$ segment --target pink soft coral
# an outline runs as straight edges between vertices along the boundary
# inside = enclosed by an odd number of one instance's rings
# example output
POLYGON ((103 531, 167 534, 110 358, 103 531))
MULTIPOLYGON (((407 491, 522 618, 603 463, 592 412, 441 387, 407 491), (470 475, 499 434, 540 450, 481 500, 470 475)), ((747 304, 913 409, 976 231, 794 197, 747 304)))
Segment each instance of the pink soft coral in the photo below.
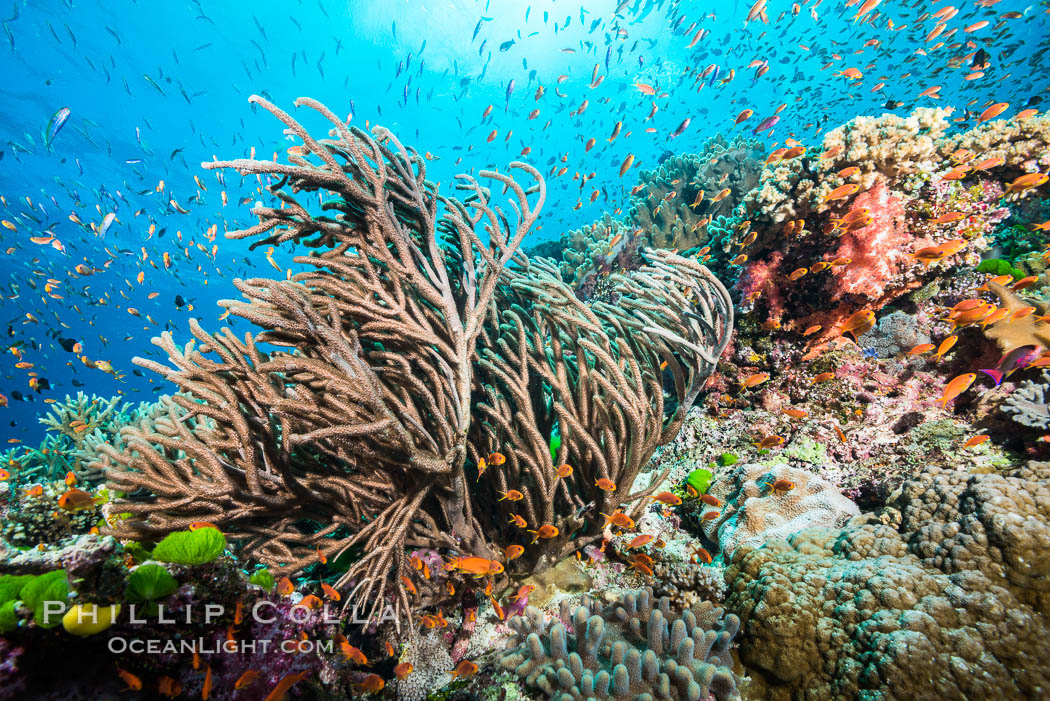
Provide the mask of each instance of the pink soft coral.
POLYGON ((908 255, 918 248, 933 244, 928 240, 915 238, 909 234, 904 206, 897 197, 892 196, 884 183, 880 182, 855 198, 852 209, 869 208, 872 223, 864 228, 844 234, 831 259, 848 257, 852 263, 843 267, 830 284, 831 300, 836 301, 848 295, 857 295, 872 299, 882 297, 888 285, 892 285, 914 261, 908 255))

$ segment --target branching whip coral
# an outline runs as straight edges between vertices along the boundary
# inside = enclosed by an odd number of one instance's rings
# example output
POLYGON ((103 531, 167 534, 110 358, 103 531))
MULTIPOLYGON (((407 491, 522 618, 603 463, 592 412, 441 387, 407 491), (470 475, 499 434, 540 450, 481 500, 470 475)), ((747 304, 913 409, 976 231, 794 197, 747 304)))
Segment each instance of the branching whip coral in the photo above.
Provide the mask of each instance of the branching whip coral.
POLYGON ((124 538, 154 537, 203 519, 219 526, 245 555, 285 574, 345 554, 352 563, 335 585, 349 591, 345 605, 365 604, 359 614, 377 616, 392 605, 400 628, 414 609, 449 598, 444 588, 410 568, 409 552, 424 549, 493 561, 515 536, 535 551, 514 566, 543 568, 589 534, 601 533, 597 506, 611 514, 628 495, 639 468, 674 431, 727 343, 733 320, 728 293, 703 266, 668 253, 649 253, 649 265, 632 278, 617 279, 623 298, 616 308, 580 304, 549 263, 527 260, 517 249, 537 219, 546 194, 543 179, 531 165, 515 161, 508 167, 535 180, 528 189, 497 170, 478 174, 509 193, 511 218, 479 180, 463 175, 456 180, 463 200, 443 196, 426 177, 425 159, 380 126, 369 132, 347 126, 316 100, 296 100, 330 121, 329 139, 314 139, 296 119, 258 96, 251 97, 304 142, 289 152, 290 164, 244 159, 203 164, 266 178, 280 208, 255 205, 259 223, 228 238, 258 237, 251 247, 292 243, 313 251, 294 260, 308 269, 285 280, 253 279, 234 282, 247 301, 224 300, 223 307, 263 329, 240 340, 228 327, 215 335, 193 323, 195 341, 180 349, 168 333, 153 341, 168 353, 171 366, 139 358, 136 362, 180 386, 165 417, 124 429, 125 449, 107 448, 101 461, 113 488, 127 495, 113 507, 131 517, 116 521, 112 532, 124 538), (561 524, 559 535, 534 544, 505 524, 509 501, 496 498, 511 489, 522 492, 530 529, 561 524), (560 459, 577 460, 578 479, 556 480, 547 442, 555 420, 563 438, 560 459), (296 194, 319 192, 334 196, 313 216, 296 194), (479 475, 479 460, 497 450, 506 454, 506 465, 479 475), (612 492, 595 491, 595 477, 604 477, 623 489, 612 492), (675 405, 664 411, 663 384, 674 387, 675 405))

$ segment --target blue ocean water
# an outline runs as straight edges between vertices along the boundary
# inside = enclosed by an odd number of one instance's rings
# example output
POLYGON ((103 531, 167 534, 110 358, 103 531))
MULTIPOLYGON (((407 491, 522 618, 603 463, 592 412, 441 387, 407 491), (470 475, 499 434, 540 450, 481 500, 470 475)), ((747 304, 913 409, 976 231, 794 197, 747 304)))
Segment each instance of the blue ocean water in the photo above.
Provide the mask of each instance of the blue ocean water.
POLYGON ((163 357, 149 340, 166 329, 185 343, 190 316, 217 329, 220 299, 237 296, 231 281, 237 277, 285 275, 291 265, 287 251, 248 253, 247 242, 225 241, 222 233, 254 223, 248 209, 261 197, 257 180, 226 172, 222 180, 199 165, 214 158, 285 156, 281 124, 247 101, 259 94, 319 129, 322 121, 291 104, 299 96, 314 97, 359 127, 383 124, 430 159, 429 177, 448 188, 454 175, 526 159, 546 174, 564 165, 567 174, 549 178, 548 203, 531 245, 557 236, 625 205, 639 169, 653 168, 667 152, 694 152, 715 134, 746 134, 775 113, 780 121, 757 136, 770 148, 790 137, 811 145, 827 130, 859 115, 909 111, 919 105, 954 107, 964 127, 974 125, 968 109, 993 101, 1022 106, 1046 91, 1048 20, 1044 6, 1020 2, 960 3, 952 36, 927 38, 944 3, 883 1, 854 22, 862 3, 770 1, 763 18, 745 22, 750 4, 657 0, 528 2, 520 0, 225 2, 16 2, 2 10, 0 129, 0 217, 6 222, 0 254, 0 391, 10 402, 0 413, 6 438, 34 443, 44 434, 36 419, 45 399, 85 392, 145 401, 172 389, 148 372, 133 373, 132 356, 163 357), (978 49, 987 52, 990 64, 980 79, 966 80, 978 49), (48 121, 66 107, 69 119, 49 140, 48 121), (102 238, 97 232, 110 212, 117 216, 102 238), (634 167, 622 178, 618 170, 630 154, 634 167), (939 84, 939 98, 919 96, 939 84), (733 124, 745 108, 754 116, 733 124), (986 18, 987 27, 964 31, 986 18))

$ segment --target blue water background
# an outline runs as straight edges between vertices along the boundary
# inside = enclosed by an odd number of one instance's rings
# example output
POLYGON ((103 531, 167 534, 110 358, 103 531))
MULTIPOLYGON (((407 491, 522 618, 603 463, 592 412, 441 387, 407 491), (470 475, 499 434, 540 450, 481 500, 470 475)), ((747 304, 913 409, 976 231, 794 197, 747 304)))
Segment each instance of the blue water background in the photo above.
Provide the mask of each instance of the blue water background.
MULTIPOLYGON (((180 344, 189 338, 187 319, 195 315, 207 329, 219 329, 217 300, 235 296, 232 278, 278 275, 260 250, 248 255, 246 242, 225 242, 223 232, 255 223, 242 199, 259 199, 256 179, 224 174, 229 205, 221 205, 219 181, 198 164, 216 158, 283 156, 288 145, 278 120, 248 104, 249 94, 261 93, 318 131, 324 120, 291 106, 299 95, 316 98, 360 127, 381 123, 405 142, 440 158, 428 162, 429 177, 447 187, 455 173, 505 165, 531 146, 527 159, 546 174, 566 156, 567 175, 551 179, 540 228, 526 243, 548 240, 625 205, 639 169, 654 168, 663 153, 695 151, 714 134, 745 134, 783 103, 780 123, 761 137, 769 147, 790 136, 819 148, 818 132, 862 114, 881 114, 888 99, 903 103, 899 115, 918 105, 953 106, 959 115, 993 100, 1020 106, 1046 89, 1048 18, 1041 6, 1005 1, 987 9, 967 2, 949 23, 963 39, 987 39, 992 65, 981 80, 963 81, 969 67, 949 67, 949 60, 975 50, 934 46, 924 40, 934 21, 912 26, 920 14, 948 4, 881 2, 877 26, 850 22, 858 7, 839 2, 807 3, 793 16, 791 2, 769 1, 769 24, 745 21, 751 3, 663 2, 382 1, 149 2, 48 0, 0 5, 4 34, 0 38, 0 195, 0 217, 15 224, 17 230, 0 229, 0 391, 12 401, 0 414, 1 436, 36 443, 44 433, 36 421, 45 399, 82 391, 143 402, 172 389, 150 373, 132 375, 132 356, 160 357, 149 339, 168 328, 180 344), (109 360, 122 379, 86 367, 55 338, 78 340, 87 358, 109 360), (43 144, 47 121, 62 106, 72 113, 48 150, 43 144), (68 216, 97 225, 114 209, 118 217, 103 241, 68 216), (211 225, 219 227, 215 259, 195 248, 211 225), (31 371, 47 379, 52 389, 36 393, 27 386, 31 371), (697 91, 694 73, 712 64, 719 68, 697 91), (33 368, 17 369, 10 346, 20 347, 33 368), (987 17, 992 25, 964 38, 962 28, 987 17), (56 235, 67 253, 28 239, 56 235), (835 72, 856 66, 865 76, 855 84, 835 72), (635 168, 622 179, 617 173, 628 154, 635 154, 635 168), (942 84, 941 99, 916 98, 923 89, 942 84), (71 272, 78 263, 105 269, 87 277, 71 272), (754 81, 754 61, 768 61, 768 73, 754 81), (1011 10, 1025 14, 996 28, 997 18, 1011 10), (736 128, 733 119, 746 107, 755 113, 736 128), (687 46, 701 27, 710 31, 692 49, 687 46), (658 95, 643 95, 633 83, 653 85, 658 95), (607 142, 617 120, 624 122, 620 137, 607 142), (51 293, 43 291, 48 277, 62 281, 51 293), (572 174, 596 175, 582 188, 572 174), (687 117, 691 120, 680 136, 671 135, 687 117), (176 309, 176 294, 194 306, 176 309), (161 265, 164 250, 172 257, 170 270, 161 265), (13 390, 34 400, 14 401, 13 390), (604 81, 590 88, 595 70, 604 81), (191 213, 177 213, 171 198, 191 213), (659 112, 645 121, 655 101, 659 112), (587 99, 586 111, 571 115, 587 99)), ((288 249, 273 255, 282 270, 290 264, 288 249)))

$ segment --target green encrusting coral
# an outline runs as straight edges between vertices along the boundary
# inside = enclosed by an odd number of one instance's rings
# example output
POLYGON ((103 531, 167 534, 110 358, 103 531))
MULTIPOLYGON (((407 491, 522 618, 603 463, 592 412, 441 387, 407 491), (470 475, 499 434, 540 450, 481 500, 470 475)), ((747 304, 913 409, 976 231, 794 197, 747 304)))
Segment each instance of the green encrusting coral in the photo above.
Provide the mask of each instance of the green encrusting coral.
POLYGON ((9 632, 17 626, 16 608, 19 602, 33 612, 33 618, 36 624, 44 628, 51 628, 60 624, 61 620, 53 615, 49 615, 45 605, 50 602, 61 602, 64 607, 69 595, 69 583, 67 573, 62 569, 35 576, 31 575, 8 575, 0 576, 0 632, 9 632))
POLYGON ((705 494, 713 479, 713 473, 707 469, 699 468, 690 472, 686 478, 686 482, 687 486, 691 487, 699 494, 705 494))
POLYGON ((981 262, 977 269, 978 272, 991 274, 996 276, 1009 274, 1013 277, 1015 281, 1025 277, 1025 272, 1013 265, 1008 260, 998 258, 994 259, 987 259, 981 262))
POLYGON ((156 564, 144 564, 131 572, 128 578, 127 596, 130 601, 147 602, 167 597, 178 589, 178 583, 163 566, 156 564))
POLYGON ((249 582, 254 585, 261 587, 266 591, 271 591, 275 584, 275 580, 272 574, 266 567, 254 571, 249 578, 249 582))
POLYGON ((226 546, 225 536, 215 528, 207 527, 195 530, 174 532, 165 537, 154 549, 152 554, 153 558, 165 562, 187 565, 200 565, 210 562, 222 554, 226 546))

